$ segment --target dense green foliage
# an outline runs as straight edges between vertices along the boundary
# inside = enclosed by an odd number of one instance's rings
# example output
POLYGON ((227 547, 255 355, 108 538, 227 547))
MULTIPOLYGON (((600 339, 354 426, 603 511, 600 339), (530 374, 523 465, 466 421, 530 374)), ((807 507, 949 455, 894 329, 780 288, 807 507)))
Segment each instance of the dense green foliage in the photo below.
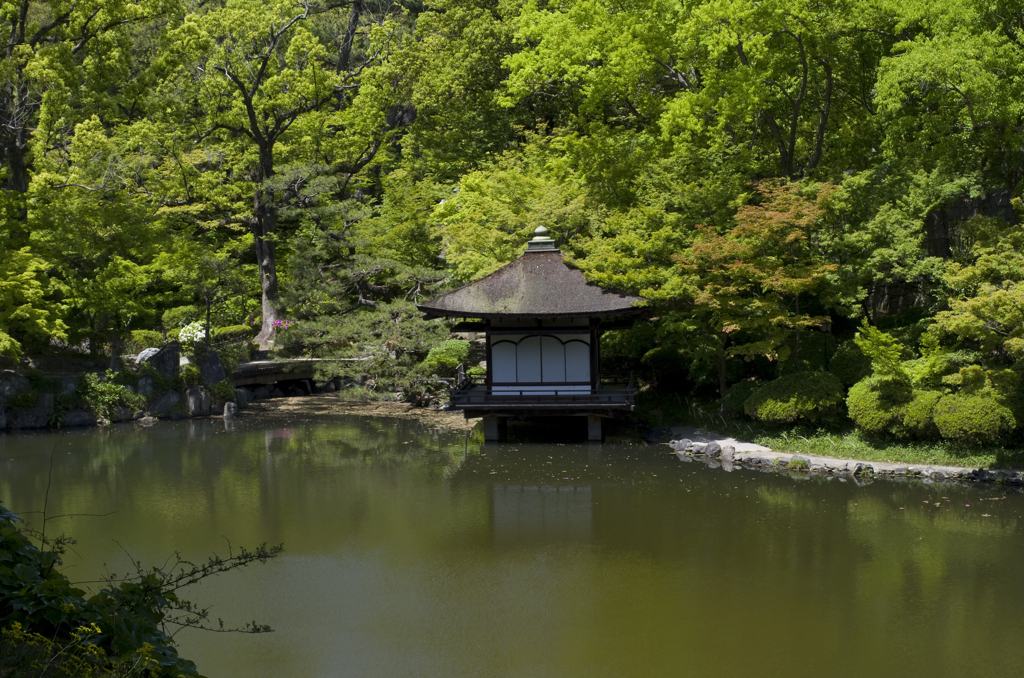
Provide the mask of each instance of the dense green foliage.
MULTIPOLYGON (((0 505, 0 625, 5 629, 0 644, 0 665, 5 675, 146 676, 198 676, 194 663, 178 656, 171 631, 181 626, 202 627, 209 619, 207 611, 179 597, 179 591, 212 575, 270 559, 280 552, 280 547, 241 551, 226 558, 214 557, 199 566, 178 559, 147 570, 136 563, 136 573, 123 578, 111 577, 97 593, 88 596, 60 571, 62 553, 71 545, 64 539, 51 540, 39 533, 42 549, 28 536, 31 531, 18 524, 18 518, 0 505)), ((249 625, 240 630, 255 632, 270 630, 263 626, 249 625)))
POLYGON ((834 422, 841 410, 844 392, 841 382, 832 374, 825 372, 793 372, 766 384, 757 390, 744 401, 744 410, 749 416, 768 424, 827 422, 834 422))
POLYGON ((1019 428, 1019 387, 996 375, 974 393, 954 377, 972 365, 986 374, 1020 373, 1024 352, 1024 232, 1021 221, 1024 180, 1024 19, 1015 4, 999 0, 859 0, 848 2, 697 0, 662 2, 455 0, 372 5, 318 0, 220 0, 211 3, 10 1, 2 5, 1 129, 0 351, 8 356, 60 348, 118 354, 137 347, 140 329, 171 337, 194 322, 215 342, 219 329, 247 325, 263 347, 339 360, 331 371, 390 394, 420 389, 416 367, 448 333, 444 322, 420 320, 413 305, 451 285, 486 274, 521 253, 530 230, 543 223, 590 280, 648 298, 652 313, 637 331, 607 336, 605 373, 703 399, 726 397, 731 385, 828 370, 847 388, 872 378, 852 394, 851 417, 879 435, 1004 438, 1019 428), (883 424, 870 411, 882 379, 910 383, 912 407, 883 424), (976 425, 950 421, 951 406, 913 392, 996 400, 1001 408, 976 425))
POLYGON ((145 404, 145 398, 134 392, 126 385, 116 382, 114 373, 107 371, 106 379, 94 373, 84 373, 79 389, 81 396, 96 416, 110 420, 114 418, 117 406, 123 406, 136 410, 142 408, 145 404))
POLYGON ((468 360, 469 354, 469 342, 461 340, 448 340, 432 348, 419 367, 422 372, 447 377, 453 376, 457 367, 461 364, 465 364, 468 360))

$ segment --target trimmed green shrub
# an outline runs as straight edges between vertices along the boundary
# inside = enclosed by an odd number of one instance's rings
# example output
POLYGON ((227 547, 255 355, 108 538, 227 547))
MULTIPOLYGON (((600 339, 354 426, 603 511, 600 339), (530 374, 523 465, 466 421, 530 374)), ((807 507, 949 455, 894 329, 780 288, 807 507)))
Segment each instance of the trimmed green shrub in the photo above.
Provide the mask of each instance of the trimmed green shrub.
POLYGON ((914 393, 910 384, 902 380, 874 375, 857 382, 849 391, 846 402, 849 416, 860 429, 873 434, 902 434, 903 408, 914 399, 914 393))
POLYGON ((180 328, 192 322, 199 320, 205 316, 204 312, 196 306, 188 305, 169 309, 163 313, 161 321, 164 328, 169 332, 173 328, 180 328))
POLYGON ((453 376, 458 365, 467 363, 469 355, 469 342, 462 340, 447 340, 431 349, 427 356, 420 365, 420 369, 426 374, 434 374, 445 377, 453 376))
POLYGON ((942 391, 932 390, 914 390, 914 399, 903 408, 903 426, 907 433, 918 438, 936 438, 940 433, 934 422, 934 411, 937 404, 943 396, 942 391))
POLYGON ((980 443, 995 443, 1007 439, 1017 426, 1017 422, 1012 411, 1000 402, 991 391, 976 393, 944 395, 934 407, 934 422, 942 437, 963 442, 980 443))
POLYGON ((1016 375, 1008 371, 986 371, 978 366, 969 366, 944 379, 945 385, 961 388, 956 393, 935 389, 912 388, 909 383, 897 379, 873 376, 863 380, 850 389, 847 404, 849 415, 858 427, 868 433, 888 435, 899 438, 942 438, 964 442, 987 443, 1003 441, 1016 429, 1019 420, 1014 408, 1019 399, 1016 375))
POLYGON ((164 343, 164 337, 162 333, 151 330, 135 330, 130 333, 129 339, 125 345, 125 350, 134 354, 151 347, 161 347, 164 343))
POLYGON ((849 387, 859 382, 871 374, 871 359, 863 353, 858 345, 851 339, 839 345, 829 363, 829 372, 836 376, 845 386, 849 387))
POLYGON ((744 415, 744 403, 748 399, 759 389, 764 385, 764 382, 753 380, 747 380, 735 384, 730 387, 727 392, 721 403, 722 407, 722 413, 729 416, 744 415))
POLYGON ((769 424, 783 424, 801 422, 818 422, 836 418, 840 414, 844 401, 844 389, 839 379, 830 373, 819 371, 788 374, 763 386, 744 401, 744 410, 747 415, 769 424))
POLYGON ((241 325, 235 325, 211 329, 211 338, 218 343, 225 342, 250 340, 256 336, 256 328, 243 324, 241 325))

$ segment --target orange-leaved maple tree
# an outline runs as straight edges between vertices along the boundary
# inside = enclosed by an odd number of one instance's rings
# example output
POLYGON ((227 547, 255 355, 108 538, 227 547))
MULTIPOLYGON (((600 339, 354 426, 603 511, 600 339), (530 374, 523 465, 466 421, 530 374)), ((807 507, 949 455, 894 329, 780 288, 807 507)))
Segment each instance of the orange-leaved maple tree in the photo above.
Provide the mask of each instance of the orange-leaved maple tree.
POLYGON ((720 393, 725 396, 727 357, 765 355, 774 360, 792 359, 798 372, 805 368, 799 357, 800 333, 830 321, 828 315, 808 311, 825 308, 839 295, 836 263, 830 263, 820 241, 820 227, 833 186, 819 186, 809 195, 800 184, 771 181, 756 185, 756 201, 738 208, 735 219, 736 225, 723 234, 710 227, 698 227, 695 239, 686 250, 674 256, 679 277, 672 282, 685 310, 678 321, 699 341, 691 348, 697 358, 711 359, 717 367, 720 393))

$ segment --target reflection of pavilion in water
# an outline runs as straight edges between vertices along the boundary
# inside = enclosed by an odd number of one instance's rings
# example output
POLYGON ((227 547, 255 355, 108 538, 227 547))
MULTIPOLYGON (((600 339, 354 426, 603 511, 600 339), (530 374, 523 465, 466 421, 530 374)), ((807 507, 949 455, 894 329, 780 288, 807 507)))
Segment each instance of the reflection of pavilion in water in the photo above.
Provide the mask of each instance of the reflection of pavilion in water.
POLYGON ((593 489, 589 486, 576 486, 516 485, 494 484, 490 488, 493 544, 497 546, 532 546, 550 543, 588 543, 592 540, 593 506, 593 489))

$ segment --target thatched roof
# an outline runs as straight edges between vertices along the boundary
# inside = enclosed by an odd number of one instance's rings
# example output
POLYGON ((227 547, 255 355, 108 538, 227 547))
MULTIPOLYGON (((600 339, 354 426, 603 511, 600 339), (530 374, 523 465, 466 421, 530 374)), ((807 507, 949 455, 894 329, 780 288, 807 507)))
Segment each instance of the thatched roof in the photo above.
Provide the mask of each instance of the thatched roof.
POLYGON ((531 249, 514 261, 488 276, 419 305, 420 310, 431 316, 478 318, 512 317, 527 318, 562 317, 600 317, 624 315, 640 311, 641 298, 607 291, 586 281, 582 272, 567 265, 558 251, 552 248, 534 249, 531 242, 531 249))

